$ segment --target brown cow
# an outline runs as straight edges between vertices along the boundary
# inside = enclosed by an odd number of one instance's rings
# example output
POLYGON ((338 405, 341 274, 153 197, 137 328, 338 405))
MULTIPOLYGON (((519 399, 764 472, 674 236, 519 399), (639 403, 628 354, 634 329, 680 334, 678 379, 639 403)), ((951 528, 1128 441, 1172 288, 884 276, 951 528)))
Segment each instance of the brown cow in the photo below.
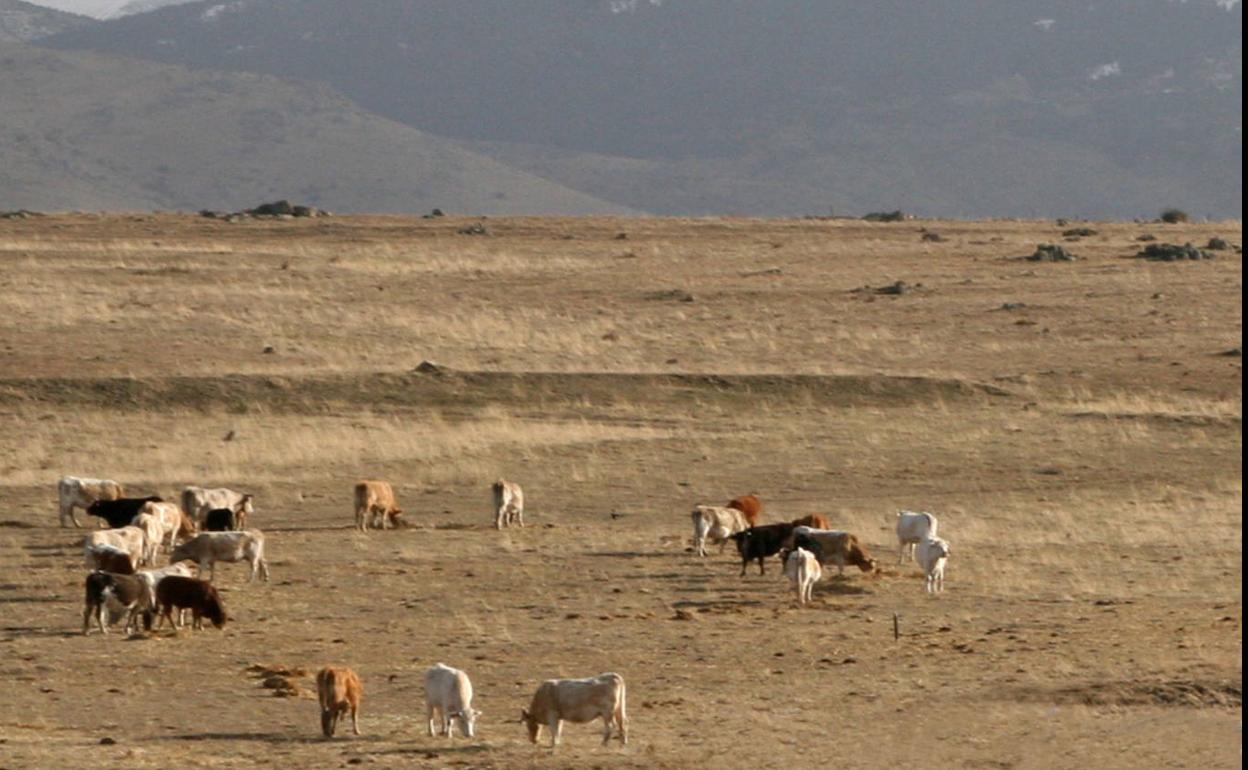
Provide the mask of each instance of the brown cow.
POLYGON ((361 531, 367 531, 370 524, 375 527, 380 516, 382 529, 388 529, 397 524, 401 509, 397 507, 393 488, 388 482, 379 480, 364 480, 357 483, 354 488, 355 513, 356 527, 361 531))
POLYGON ((202 617, 207 617, 217 629, 223 628, 228 618, 218 593, 211 583, 193 578, 174 575, 169 575, 161 579, 156 586, 157 613, 160 617, 159 626, 167 619, 172 627, 177 628, 173 615, 173 610, 190 608, 192 614, 192 629, 202 629, 202 617))
POLYGON ((821 514, 815 513, 793 520, 792 524, 795 526, 807 526, 813 529, 821 529, 826 530, 831 528, 828 519, 821 514))
POLYGON ((316 677, 323 735, 327 738, 333 737, 339 718, 349 710, 351 715, 353 732, 357 736, 361 734, 358 725, 358 714, 363 689, 359 677, 352 669, 345 667, 327 666, 319 671, 316 677))
POLYGON ((751 527, 756 526, 761 517, 762 509, 762 502, 757 496, 750 494, 735 498, 728 502, 727 507, 741 511, 746 520, 747 524, 751 527))

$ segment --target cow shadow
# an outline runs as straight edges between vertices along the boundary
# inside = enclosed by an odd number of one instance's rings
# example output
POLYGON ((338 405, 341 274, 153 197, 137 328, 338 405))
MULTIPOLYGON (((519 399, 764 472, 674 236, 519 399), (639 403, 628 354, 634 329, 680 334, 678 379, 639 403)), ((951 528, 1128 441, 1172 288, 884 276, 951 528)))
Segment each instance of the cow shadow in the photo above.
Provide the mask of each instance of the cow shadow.
POLYGON ((371 752, 378 755, 393 755, 397 756, 412 755, 421 755, 425 758, 434 759, 444 754, 455 755, 467 755, 492 751, 493 746, 485 744, 451 745, 443 745, 389 749, 371 752))
POLYGON ((586 556, 596 558, 669 558, 677 555, 677 552, 665 551, 597 551, 584 554, 586 556))
MULTIPOLYGON (((0 633, 7 634, 13 634, 25 637, 60 638, 70 638, 83 636, 80 628, 76 630, 54 629, 39 627, 15 626, 10 626, 6 627, 0 627, 0 633)), ((93 627, 92 630, 98 630, 93 627)))
POLYGON ((385 739, 381 736, 361 735, 363 736, 341 735, 334 738, 326 738, 319 734, 294 734, 278 732, 206 732, 202 733, 186 733, 161 736, 157 740, 194 742, 207 741, 233 741, 256 742, 276 744, 319 744, 333 742, 343 745, 365 742, 377 742, 385 739))

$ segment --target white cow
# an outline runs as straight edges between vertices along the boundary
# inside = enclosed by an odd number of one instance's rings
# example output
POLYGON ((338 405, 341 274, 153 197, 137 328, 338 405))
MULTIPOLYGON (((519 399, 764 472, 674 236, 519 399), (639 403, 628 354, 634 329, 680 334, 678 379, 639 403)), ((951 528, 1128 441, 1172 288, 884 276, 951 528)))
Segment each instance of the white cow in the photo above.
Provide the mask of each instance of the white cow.
POLYGON ((171 552, 182 530, 184 518, 182 510, 176 503, 166 502, 147 502, 141 510, 141 514, 146 513, 156 518, 160 526, 162 539, 167 536, 167 550, 171 552))
POLYGON ((171 555, 171 562, 190 560, 198 564, 201 579, 206 568, 210 571, 210 580, 215 579, 215 565, 217 561, 230 562, 248 561, 250 565, 248 582, 254 581, 258 571, 264 581, 269 581, 269 570, 264 555, 264 534, 258 530, 200 533, 193 538, 176 546, 171 555))
POLYGON ((697 556, 706 556, 706 543, 708 539, 720 544, 720 553, 722 553, 730 535, 746 530, 748 525, 743 513, 735 508, 704 505, 696 505, 691 514, 694 531, 693 546, 697 556))
POLYGON ((143 565, 147 547, 145 532, 137 526, 127 526, 122 528, 99 530, 91 532, 84 538, 84 548, 88 568, 95 569, 95 560, 91 552, 98 546, 110 546, 127 554, 135 566, 143 565))
POLYGON ((813 599, 813 585, 822 578, 822 571, 818 561, 813 553, 800 547, 791 551, 785 561, 784 572, 794 587, 800 605, 804 605, 813 599))
POLYGON ((943 592, 944 571, 950 552, 949 543, 941 538, 929 536, 916 545, 916 559, 925 576, 925 589, 928 593, 943 592))
POLYGON ((81 526, 74 513, 74 508, 78 507, 84 510, 95 500, 115 500, 124 496, 124 490, 120 484, 111 480, 64 476, 57 482, 60 526, 65 528, 67 516, 76 528, 81 526))
POLYGON ((157 551, 164 535, 164 531, 160 519, 152 513, 141 512, 132 520, 132 526, 136 527, 143 531, 144 541, 143 561, 139 565, 149 565, 154 564, 157 551))
POLYGON ((584 723, 600 718, 604 721, 603 745, 608 744, 614 726, 622 743, 627 745, 627 719, 625 711, 625 682, 619 674, 605 673, 592 678, 547 680, 539 686, 528 709, 522 709, 522 718, 526 725, 531 742, 536 743, 544 726, 550 731, 552 749, 559 744, 563 722, 584 723))
POLYGON ((522 488, 517 484, 500 478, 492 485, 492 489, 495 512, 495 528, 500 529, 515 524, 523 528, 524 524, 523 517, 524 497, 522 488))
POLYGON ((426 671, 424 683, 429 736, 435 735, 435 711, 439 721, 437 734, 453 737, 453 727, 456 722, 465 737, 472 738, 475 734, 475 721, 480 712, 472 708, 473 689, 469 678, 463 671, 438 663, 426 671))
POLYGON ((897 512, 897 519, 896 530, 899 543, 899 564, 904 563, 908 550, 909 556, 913 559, 916 545, 929 535, 935 537, 938 533, 938 522, 935 516, 928 512, 919 512, 903 510, 897 512))
POLYGON ((254 513, 253 496, 225 488, 204 488, 196 486, 188 486, 183 490, 181 497, 183 510, 202 528, 205 523, 205 517, 211 509, 226 508, 243 514, 244 518, 254 513))

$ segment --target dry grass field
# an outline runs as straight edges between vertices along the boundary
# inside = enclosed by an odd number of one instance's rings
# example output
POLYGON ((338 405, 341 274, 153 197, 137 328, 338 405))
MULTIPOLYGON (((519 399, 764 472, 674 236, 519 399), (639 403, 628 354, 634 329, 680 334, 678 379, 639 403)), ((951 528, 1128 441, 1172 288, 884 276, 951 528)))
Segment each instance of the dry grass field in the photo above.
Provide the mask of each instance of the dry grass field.
POLYGON ((422 767, 763 768, 795 765, 894 767, 1238 767, 1242 726, 1242 256, 1232 249, 1204 262, 1155 263, 1133 258, 1143 232, 1169 242, 1241 241, 1240 224, 1091 223, 1096 234, 1068 243, 1053 222, 487 219, 485 236, 457 233, 473 220, 363 217, 229 223, 175 215, 61 216, 0 222, 0 665, 0 767, 422 767), (246 584, 244 565, 221 565, 217 579, 233 621, 222 631, 82 636, 82 532, 57 527, 55 481, 63 473, 118 479, 133 491, 173 495, 190 482, 255 492, 254 526, 266 531, 273 582, 246 584), (810 607, 799 610, 776 562, 741 579, 733 553, 699 559, 688 550, 691 505, 757 492, 772 522, 818 511, 864 538, 885 569, 823 580, 810 607), (631 742, 600 749, 598 727, 569 725, 558 753, 531 746, 516 719, 541 679, 613 670, 627 679, 631 742), (439 660, 470 673, 482 712, 477 740, 426 737, 421 673, 439 660), (895 510, 933 510, 952 549, 944 595, 925 595, 917 566, 896 564, 895 510), (353 666, 364 678, 363 736, 322 740, 310 675, 327 662, 353 666), (362 534, 352 531, 351 485, 362 476, 391 479, 407 513, 403 530, 362 534), (530 527, 499 533, 490 527, 489 484, 500 475, 524 484, 530 527), (1081 258, 1068 264, 1021 260, 1040 242, 1061 242, 1081 258), (262 679, 284 668, 293 690, 278 698, 262 679), (899 280, 912 287, 897 296, 874 291, 899 280))

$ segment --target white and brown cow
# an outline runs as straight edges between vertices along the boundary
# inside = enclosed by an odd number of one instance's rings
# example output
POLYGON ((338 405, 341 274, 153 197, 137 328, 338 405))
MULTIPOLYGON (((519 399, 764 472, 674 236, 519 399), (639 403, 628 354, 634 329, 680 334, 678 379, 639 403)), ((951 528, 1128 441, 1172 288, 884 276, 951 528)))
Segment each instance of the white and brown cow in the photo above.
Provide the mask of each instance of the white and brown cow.
POLYGON ((188 486, 183 491, 181 497, 183 510, 202 528, 204 524, 204 518, 209 510, 221 508, 228 508, 236 512, 241 518, 240 527, 245 526, 246 518, 254 513, 253 496, 227 488, 204 488, 196 486, 188 486))
POLYGON ((495 515, 494 524, 497 530, 514 524, 520 527, 524 527, 523 515, 524 501, 523 491, 519 484, 499 478, 492 486, 493 499, 495 515))
POLYGON ((75 507, 85 510, 96 500, 115 500, 124 496, 124 490, 118 482, 112 480, 65 476, 57 482, 59 510, 59 522, 61 527, 65 527, 67 517, 76 528, 81 526, 74 513, 75 507))
POLYGON ((144 565, 147 548, 146 535, 141 528, 133 526, 120 527, 122 528, 99 530, 91 532, 84 538, 84 548, 86 560, 86 566, 91 569, 95 569, 97 563, 92 553, 100 546, 108 546, 123 552, 129 556, 133 565, 138 566, 144 565))
POLYGON ((747 529, 748 524, 742 511, 734 508, 704 505, 696 505, 691 514, 694 532, 693 545, 695 553, 699 556, 707 556, 706 545, 707 540, 719 543, 721 554, 730 536, 747 529))

